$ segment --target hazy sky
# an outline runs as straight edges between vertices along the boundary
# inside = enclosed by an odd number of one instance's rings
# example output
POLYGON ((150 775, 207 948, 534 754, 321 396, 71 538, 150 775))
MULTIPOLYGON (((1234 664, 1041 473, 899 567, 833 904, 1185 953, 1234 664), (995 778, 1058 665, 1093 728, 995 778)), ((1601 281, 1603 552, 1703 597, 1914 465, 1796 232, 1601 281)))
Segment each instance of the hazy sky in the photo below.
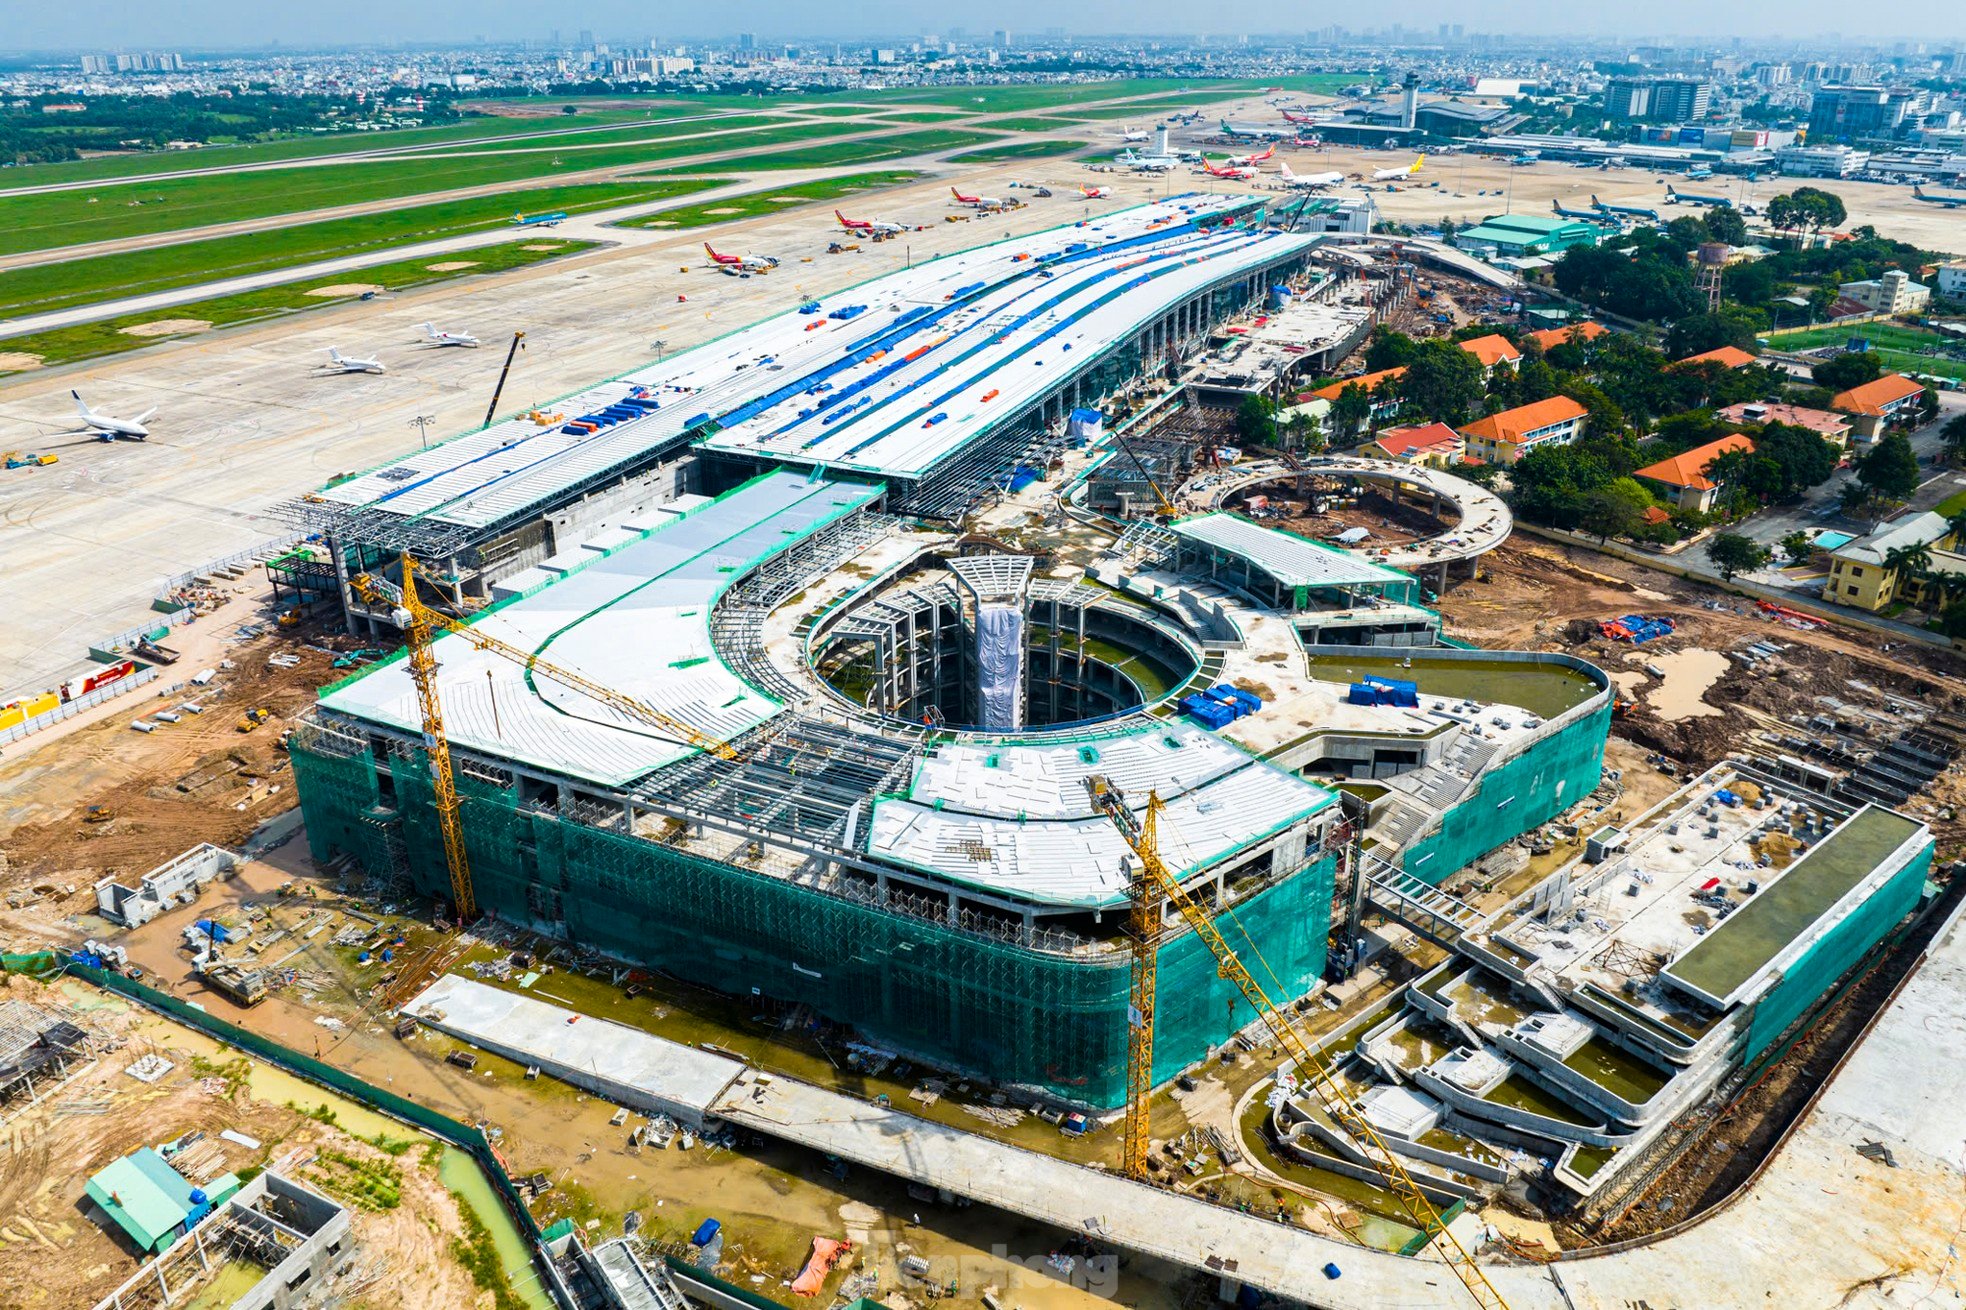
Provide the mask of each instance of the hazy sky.
POLYGON ((0 49, 252 46, 274 40, 300 45, 398 41, 546 38, 555 27, 567 41, 582 27, 603 34, 685 40, 753 30, 763 39, 913 34, 963 24, 974 34, 1005 26, 1016 32, 1060 24, 1072 31, 1178 32, 1299 31, 1337 22, 1355 29, 1399 22, 1421 27, 1456 21, 1476 30, 1638 37, 1663 34, 1697 36, 1843 33, 1853 44, 1906 37, 1940 46, 1966 40, 1966 4, 1958 0, 1894 0, 1890 4, 1855 7, 1842 0, 1653 0, 1634 6, 1577 3, 1573 0, 1518 0, 1505 7, 1474 6, 1455 0, 1400 0, 1368 7, 1283 0, 1239 0, 1229 5, 1180 0, 946 0, 938 3, 892 0, 746 0, 710 5, 601 0, 337 0, 0 0, 0 49))

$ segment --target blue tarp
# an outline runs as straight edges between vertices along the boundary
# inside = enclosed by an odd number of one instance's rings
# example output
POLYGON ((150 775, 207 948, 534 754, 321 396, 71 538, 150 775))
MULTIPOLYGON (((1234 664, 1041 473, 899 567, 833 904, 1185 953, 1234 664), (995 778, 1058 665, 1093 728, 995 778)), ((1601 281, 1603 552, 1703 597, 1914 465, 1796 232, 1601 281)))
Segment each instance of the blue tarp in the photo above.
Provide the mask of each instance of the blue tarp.
POLYGON ((704 1221, 694 1233, 690 1239, 691 1245, 702 1246, 707 1245, 718 1233, 722 1227, 720 1221, 714 1218, 709 1218, 704 1221))

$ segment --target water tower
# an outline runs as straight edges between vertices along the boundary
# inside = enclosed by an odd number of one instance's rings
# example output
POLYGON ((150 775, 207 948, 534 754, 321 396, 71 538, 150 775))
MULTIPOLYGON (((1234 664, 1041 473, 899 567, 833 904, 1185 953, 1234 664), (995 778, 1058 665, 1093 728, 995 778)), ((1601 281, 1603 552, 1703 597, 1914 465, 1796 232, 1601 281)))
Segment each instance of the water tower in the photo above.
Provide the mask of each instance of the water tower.
POLYGON ((1722 275, 1728 260, 1730 248, 1725 242, 1705 242, 1698 247, 1695 255, 1696 271, 1696 284, 1706 295, 1709 313, 1717 312, 1721 298, 1722 275))

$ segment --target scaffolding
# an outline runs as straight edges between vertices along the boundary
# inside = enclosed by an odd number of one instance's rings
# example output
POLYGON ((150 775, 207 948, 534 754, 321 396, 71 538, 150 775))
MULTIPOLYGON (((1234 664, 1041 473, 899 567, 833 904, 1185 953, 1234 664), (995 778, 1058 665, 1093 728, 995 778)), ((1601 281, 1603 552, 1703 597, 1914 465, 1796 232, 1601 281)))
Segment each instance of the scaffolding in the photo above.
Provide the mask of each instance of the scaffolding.
MULTIPOLYGON (((899 789, 913 763, 904 753, 876 756, 877 739, 822 720, 797 718, 773 736, 769 758, 717 764, 695 760, 638 799, 648 810, 495 784, 463 768, 457 781, 478 898, 505 919, 548 926, 587 946, 731 994, 806 1006, 883 1044, 941 1066, 1099 1108, 1124 1099, 1129 956, 1112 923, 1083 911, 1071 922, 1046 922, 975 894, 872 864, 853 853, 862 793, 899 789), (838 842, 824 850, 773 837, 793 831, 838 842), (732 827, 732 811, 746 811, 754 832, 732 827)), ((293 764, 315 858, 390 859, 377 827, 395 826, 417 890, 442 894, 442 852, 427 769, 413 747, 380 767, 367 744, 317 726, 291 740, 293 764)), ((1310 989, 1323 973, 1336 851, 1312 842, 1301 861, 1240 874, 1222 896, 1294 998, 1310 989)), ((1157 1083, 1204 1057, 1254 1019, 1198 938, 1186 932, 1161 944, 1157 1083)))

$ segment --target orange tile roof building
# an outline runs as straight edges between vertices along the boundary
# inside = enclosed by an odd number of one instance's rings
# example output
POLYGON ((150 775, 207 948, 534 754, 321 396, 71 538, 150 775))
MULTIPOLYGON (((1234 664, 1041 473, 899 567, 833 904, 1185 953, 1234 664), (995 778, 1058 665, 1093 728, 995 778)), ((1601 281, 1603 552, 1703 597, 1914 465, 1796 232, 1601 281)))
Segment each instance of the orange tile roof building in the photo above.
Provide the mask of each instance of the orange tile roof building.
POLYGON ((1753 439, 1743 434, 1732 434, 1634 471, 1633 477, 1671 495, 1680 509, 1705 512, 1711 509, 1718 484, 1706 475, 1715 459, 1726 452, 1738 450, 1752 453, 1754 449, 1753 439))
MULTIPOLYGON (((1318 400, 1335 403, 1347 387, 1360 386, 1368 395, 1372 405, 1364 426, 1369 428, 1396 416, 1403 402, 1396 388, 1388 386, 1406 373, 1404 365, 1345 378, 1310 392, 1300 394, 1297 399, 1300 404, 1318 400)), ((1335 440, 1349 439, 1353 432, 1332 433, 1335 440)))
POLYGON ((1758 362, 1756 357, 1745 350, 1732 346, 1725 346, 1690 356, 1675 362, 1673 367, 1711 363, 1718 363, 1731 370, 1753 366, 1758 362))
POLYGON ((1526 344, 1532 342, 1540 349, 1546 352, 1556 346, 1570 341, 1580 345, 1588 345, 1609 334, 1609 329, 1591 319, 1561 327, 1541 330, 1528 334, 1524 339, 1526 344))
POLYGON ((1522 357, 1521 351, 1507 338, 1499 334, 1491 334, 1459 342, 1461 349, 1475 356, 1482 363, 1485 376, 1492 373, 1497 366, 1518 367, 1522 357))
POLYGON ((1914 412, 1923 391, 1921 384, 1901 374, 1889 373, 1877 379, 1837 394, 1831 401, 1831 409, 1852 416, 1854 433, 1860 440, 1873 441, 1879 437, 1888 423, 1904 419, 1914 412))
POLYGON ((1566 396, 1556 396, 1483 417, 1462 426, 1460 430, 1467 442, 1467 454, 1484 462, 1513 463, 1528 451, 1542 446, 1564 444, 1575 440, 1583 432, 1588 412, 1583 405, 1566 396))
POLYGON ((1381 458, 1445 469, 1458 462, 1465 449, 1465 439, 1445 423, 1435 422, 1423 425, 1389 428, 1379 433, 1375 439, 1360 446, 1357 453, 1368 458, 1381 458))

